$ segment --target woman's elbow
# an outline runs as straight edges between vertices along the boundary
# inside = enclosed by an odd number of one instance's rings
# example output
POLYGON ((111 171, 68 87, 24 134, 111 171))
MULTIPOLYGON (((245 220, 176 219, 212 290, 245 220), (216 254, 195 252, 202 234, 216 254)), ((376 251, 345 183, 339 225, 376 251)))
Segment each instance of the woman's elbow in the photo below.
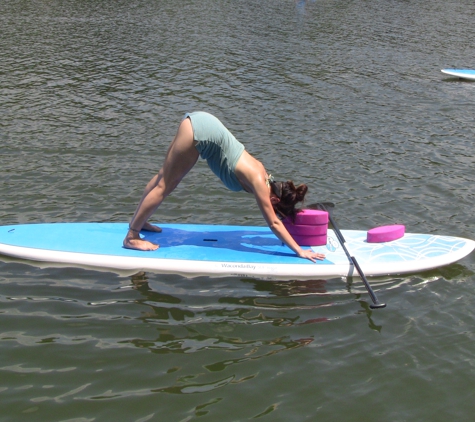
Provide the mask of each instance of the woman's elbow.
POLYGON ((272 231, 279 231, 279 230, 283 225, 281 221, 277 219, 276 220, 272 220, 268 223, 269 227, 272 231))

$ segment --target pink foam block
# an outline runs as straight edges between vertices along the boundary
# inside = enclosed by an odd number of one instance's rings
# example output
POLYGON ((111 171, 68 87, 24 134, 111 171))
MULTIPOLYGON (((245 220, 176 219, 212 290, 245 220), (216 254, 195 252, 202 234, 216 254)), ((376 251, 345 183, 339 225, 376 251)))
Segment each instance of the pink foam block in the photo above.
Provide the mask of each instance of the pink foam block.
POLYGON ((405 225, 388 225, 384 226, 377 227, 372 229, 367 232, 367 243, 380 243, 393 241, 403 237, 405 233, 405 225))
POLYGON ((327 234, 328 224, 309 225, 297 224, 293 224, 286 221, 282 221, 287 230, 291 235, 322 235, 327 234))
MULTIPOLYGON (((319 210, 305 209, 301 211, 296 215, 295 224, 298 225, 311 225, 328 224, 328 212, 319 210)), ((287 217, 284 221, 291 221, 287 217)))
POLYGON ((317 246, 326 245, 327 241, 327 234, 323 234, 325 235, 292 235, 293 238, 299 246, 317 246))

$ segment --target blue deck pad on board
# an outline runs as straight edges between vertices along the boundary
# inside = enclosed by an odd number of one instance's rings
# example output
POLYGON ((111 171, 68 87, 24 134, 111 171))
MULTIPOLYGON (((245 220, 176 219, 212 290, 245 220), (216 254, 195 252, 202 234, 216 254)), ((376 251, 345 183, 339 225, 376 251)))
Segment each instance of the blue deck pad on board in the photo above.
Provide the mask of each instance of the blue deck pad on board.
POLYGON ((123 248, 122 243, 129 225, 122 223, 57 223, 55 224, 32 224, 12 226, 4 226, 0 228, 0 242, 14 246, 78 253, 161 259, 195 260, 210 261, 268 263, 306 263, 284 244, 266 227, 227 226, 182 224, 164 224, 159 226, 164 230, 160 233, 142 231, 141 237, 161 246, 157 251, 139 251, 123 248))

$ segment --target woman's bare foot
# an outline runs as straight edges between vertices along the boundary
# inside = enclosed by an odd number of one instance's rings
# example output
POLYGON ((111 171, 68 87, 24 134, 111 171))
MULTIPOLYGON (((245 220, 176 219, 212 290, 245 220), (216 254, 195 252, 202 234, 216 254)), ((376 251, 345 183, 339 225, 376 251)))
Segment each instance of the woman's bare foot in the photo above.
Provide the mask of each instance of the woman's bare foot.
POLYGON ((143 225, 142 230, 148 231, 157 232, 159 233, 162 232, 162 229, 159 227, 151 224, 147 222, 143 225))
POLYGON ((159 245, 153 243, 145 240, 141 239, 138 233, 134 233, 133 231, 129 230, 123 242, 123 246, 128 249, 131 249, 145 251, 153 251, 158 249, 159 245))

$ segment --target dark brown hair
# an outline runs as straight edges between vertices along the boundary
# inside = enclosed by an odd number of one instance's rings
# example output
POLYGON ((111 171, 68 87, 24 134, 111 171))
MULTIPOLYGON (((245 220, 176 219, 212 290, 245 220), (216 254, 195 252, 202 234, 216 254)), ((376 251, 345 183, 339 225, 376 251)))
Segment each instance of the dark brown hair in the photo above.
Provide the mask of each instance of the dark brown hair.
POLYGON ((273 205, 276 214, 283 218, 288 217, 295 223, 296 214, 301 210, 295 207, 298 202, 303 202, 308 189, 307 185, 301 184, 296 187, 292 181, 285 182, 272 182, 271 186, 273 191, 280 200, 278 203, 273 205))

